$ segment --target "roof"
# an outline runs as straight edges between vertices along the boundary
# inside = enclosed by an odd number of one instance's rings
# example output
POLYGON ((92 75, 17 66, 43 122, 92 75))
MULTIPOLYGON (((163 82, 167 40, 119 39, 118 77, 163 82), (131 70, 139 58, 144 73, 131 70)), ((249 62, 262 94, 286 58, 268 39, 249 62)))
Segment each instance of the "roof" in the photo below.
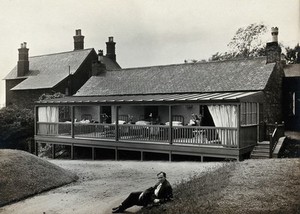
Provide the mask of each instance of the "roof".
MULTIPOLYGON (((13 69, 4 79, 8 80, 11 79, 17 79, 24 78, 26 79, 12 89, 12 90, 16 90, 39 89, 52 88, 55 86, 71 74, 74 74, 88 56, 89 54, 94 53, 96 58, 96 53, 94 49, 82 49, 84 50, 79 50, 67 52, 52 54, 30 57, 29 58, 29 63, 30 69, 29 73, 25 76, 21 77, 17 77, 17 65, 13 69)), ((107 69, 118 69, 121 67, 110 59, 104 56, 103 60, 106 65, 107 69)))
POLYGON ((219 101, 237 102, 242 100, 249 99, 252 97, 258 97, 262 95, 262 91, 257 91, 253 92, 240 92, 218 93, 204 93, 182 94, 167 94, 145 95, 118 96, 105 96, 95 97, 97 96, 89 97, 84 97, 74 96, 54 99, 48 100, 37 101, 36 103, 43 104, 50 104, 48 103, 57 104, 93 104, 91 103, 98 104, 105 103, 114 104, 143 103, 147 102, 151 103, 182 102, 186 103, 189 102, 221 102, 219 101))
POLYGON ((202 63, 190 63, 173 65, 123 69, 107 72, 99 76, 93 76, 82 86, 75 96, 99 96, 122 95, 155 94, 188 93, 226 92, 241 91, 255 91, 264 89, 274 68, 275 63, 266 64, 265 57, 248 60, 237 60, 221 61, 202 63))
POLYGON ((289 65, 285 65, 284 70, 285 76, 288 77, 300 77, 300 64, 287 64, 289 65))

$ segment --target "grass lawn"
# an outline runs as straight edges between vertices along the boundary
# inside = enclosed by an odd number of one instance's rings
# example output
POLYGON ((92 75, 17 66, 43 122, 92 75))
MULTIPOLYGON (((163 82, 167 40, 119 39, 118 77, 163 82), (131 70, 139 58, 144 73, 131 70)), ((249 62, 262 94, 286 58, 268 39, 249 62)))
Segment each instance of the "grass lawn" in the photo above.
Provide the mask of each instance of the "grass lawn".
POLYGON ((179 184, 174 190, 174 200, 157 207, 148 207, 141 209, 139 213, 144 213, 159 214, 164 213, 168 214, 197 213, 266 213, 300 213, 300 158, 295 159, 278 159, 256 160, 249 160, 241 162, 233 162, 225 165, 217 170, 199 177, 193 177, 190 181, 179 184))
POLYGON ((17 201, 36 194, 77 180, 77 176, 75 174, 61 168, 51 163, 26 152, 17 150, 1 149, 0 154, 0 207, 7 204, 17 201))

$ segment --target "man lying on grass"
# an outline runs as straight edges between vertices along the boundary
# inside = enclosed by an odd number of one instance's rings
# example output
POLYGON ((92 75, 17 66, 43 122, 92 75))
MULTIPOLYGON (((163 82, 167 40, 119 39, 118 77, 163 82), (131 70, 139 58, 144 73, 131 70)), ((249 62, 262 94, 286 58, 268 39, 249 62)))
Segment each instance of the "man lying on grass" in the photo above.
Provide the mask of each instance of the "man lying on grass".
POLYGON ((121 213, 128 208, 133 206, 135 205, 142 206, 146 206, 149 204, 153 204, 157 205, 164 202, 168 201, 173 197, 172 188, 170 184, 166 179, 166 173, 164 172, 159 172, 157 175, 158 183, 153 187, 151 187, 142 192, 143 191, 134 192, 130 193, 130 194, 121 204, 121 205, 112 209, 112 213, 121 213))

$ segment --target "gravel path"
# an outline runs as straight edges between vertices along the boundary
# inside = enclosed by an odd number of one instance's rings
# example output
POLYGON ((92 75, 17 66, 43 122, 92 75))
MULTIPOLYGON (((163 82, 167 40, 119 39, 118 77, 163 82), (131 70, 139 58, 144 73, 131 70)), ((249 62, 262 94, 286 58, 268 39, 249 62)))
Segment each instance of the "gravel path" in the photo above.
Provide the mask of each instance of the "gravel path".
MULTIPOLYGON (((223 163, 177 162, 170 162, 148 161, 143 162, 133 161, 92 161, 70 160, 48 160, 51 162, 66 169, 76 173, 80 178, 77 182, 58 188, 10 205, 0 208, 0 213, 7 214, 72 214, 81 214, 85 213, 94 214, 102 214, 111 213, 111 208, 117 205, 132 191, 144 190, 144 189, 154 185, 156 181, 156 174, 161 171, 167 172, 167 178, 174 187, 180 181, 189 179, 190 177, 211 171, 223 166, 223 163)), ((140 208, 136 206, 127 210, 127 213, 133 213, 140 208)))

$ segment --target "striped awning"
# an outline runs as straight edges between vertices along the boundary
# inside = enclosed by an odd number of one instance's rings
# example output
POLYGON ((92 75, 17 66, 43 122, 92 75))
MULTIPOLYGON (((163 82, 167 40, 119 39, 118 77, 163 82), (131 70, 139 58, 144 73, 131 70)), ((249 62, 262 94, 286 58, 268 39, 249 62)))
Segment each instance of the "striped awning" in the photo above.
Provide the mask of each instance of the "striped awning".
POLYGON ((260 91, 250 92, 233 92, 211 93, 202 93, 180 94, 167 94, 145 95, 134 95, 112 96, 94 96, 90 97, 86 96, 82 97, 83 96, 74 96, 54 99, 48 100, 37 101, 36 104, 76 104, 101 103, 114 104, 119 103, 117 104, 136 103, 172 103, 179 102, 183 103, 206 102, 238 102, 243 100, 247 100, 247 98, 255 97, 259 97, 263 93, 260 91))

